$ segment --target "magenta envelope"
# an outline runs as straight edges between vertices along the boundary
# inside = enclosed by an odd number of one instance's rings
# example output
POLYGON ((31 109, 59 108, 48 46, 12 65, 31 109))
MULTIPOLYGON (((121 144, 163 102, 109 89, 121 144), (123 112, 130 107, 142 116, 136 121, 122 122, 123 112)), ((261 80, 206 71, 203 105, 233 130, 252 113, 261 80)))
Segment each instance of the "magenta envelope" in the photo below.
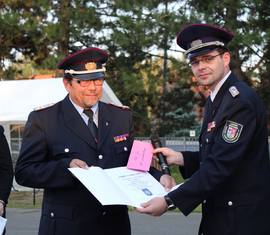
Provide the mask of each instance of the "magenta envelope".
POLYGON ((135 170, 145 171, 149 171, 153 155, 153 149, 152 144, 147 142, 143 141, 134 140, 133 144, 129 158, 127 166, 127 168, 135 170))

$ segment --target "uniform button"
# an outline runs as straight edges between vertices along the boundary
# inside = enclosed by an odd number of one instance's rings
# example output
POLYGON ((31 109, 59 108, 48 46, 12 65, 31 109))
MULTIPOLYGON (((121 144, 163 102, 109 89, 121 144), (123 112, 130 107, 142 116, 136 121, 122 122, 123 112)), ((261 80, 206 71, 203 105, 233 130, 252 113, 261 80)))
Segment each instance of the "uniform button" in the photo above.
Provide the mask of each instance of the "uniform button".
POLYGON ((206 200, 203 200, 203 204, 207 203, 206 202, 206 200))
POLYGON ((105 216, 106 214, 105 210, 104 212, 103 210, 102 215, 105 216))
POLYGON ((101 161, 103 159, 103 155, 99 155, 98 157, 101 161))
POLYGON ((228 203, 228 206, 232 206, 233 204, 232 200, 231 202, 230 200, 228 203))
POLYGON ((206 140, 207 144, 209 141, 209 139, 207 137, 206 140))
POLYGON ((51 211, 50 215, 53 219, 54 216, 54 213, 52 212, 51 211))
POLYGON ((200 144, 200 148, 201 147, 204 145, 200 144))
POLYGON ((65 153, 69 152, 69 148, 65 148, 64 151, 65 152, 67 152, 65 153))
POLYGON ((124 147, 124 151, 128 151, 128 148, 126 147, 124 147))

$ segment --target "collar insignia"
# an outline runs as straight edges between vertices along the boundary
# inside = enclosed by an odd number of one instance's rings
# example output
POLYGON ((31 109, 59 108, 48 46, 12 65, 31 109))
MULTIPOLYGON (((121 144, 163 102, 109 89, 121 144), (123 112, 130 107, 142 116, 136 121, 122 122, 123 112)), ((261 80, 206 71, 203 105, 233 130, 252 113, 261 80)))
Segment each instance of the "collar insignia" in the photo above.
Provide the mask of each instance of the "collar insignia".
POLYGON ((235 86, 231 86, 229 89, 229 91, 232 96, 233 97, 237 97, 235 96, 239 95, 240 92, 238 90, 235 86))

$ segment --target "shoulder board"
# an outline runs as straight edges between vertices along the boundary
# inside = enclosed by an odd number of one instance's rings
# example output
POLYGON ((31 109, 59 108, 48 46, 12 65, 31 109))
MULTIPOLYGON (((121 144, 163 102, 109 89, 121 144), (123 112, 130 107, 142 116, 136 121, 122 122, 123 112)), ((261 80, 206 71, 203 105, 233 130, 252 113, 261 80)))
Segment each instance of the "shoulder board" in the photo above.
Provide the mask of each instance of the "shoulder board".
POLYGON ((131 108, 129 106, 119 105, 114 104, 112 103, 108 103, 109 105, 119 108, 126 110, 129 110, 131 108))
POLYGON ((50 107, 54 105, 54 103, 49 103, 51 104, 48 104, 36 107, 35 109, 34 107, 34 111, 40 111, 50 107))
POLYGON ((240 94, 240 93, 236 87, 235 86, 231 86, 229 89, 229 91, 233 98, 234 97, 235 97, 240 94))

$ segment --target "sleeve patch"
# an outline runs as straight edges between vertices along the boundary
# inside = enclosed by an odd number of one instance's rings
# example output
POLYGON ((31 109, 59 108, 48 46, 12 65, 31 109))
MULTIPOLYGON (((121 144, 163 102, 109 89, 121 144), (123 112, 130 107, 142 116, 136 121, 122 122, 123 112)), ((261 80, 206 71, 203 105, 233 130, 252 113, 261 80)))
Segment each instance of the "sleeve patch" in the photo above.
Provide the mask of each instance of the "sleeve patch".
POLYGON ((222 132, 222 137, 225 142, 229 143, 233 143, 237 142, 241 134, 243 127, 243 125, 232 121, 227 120, 222 132))

